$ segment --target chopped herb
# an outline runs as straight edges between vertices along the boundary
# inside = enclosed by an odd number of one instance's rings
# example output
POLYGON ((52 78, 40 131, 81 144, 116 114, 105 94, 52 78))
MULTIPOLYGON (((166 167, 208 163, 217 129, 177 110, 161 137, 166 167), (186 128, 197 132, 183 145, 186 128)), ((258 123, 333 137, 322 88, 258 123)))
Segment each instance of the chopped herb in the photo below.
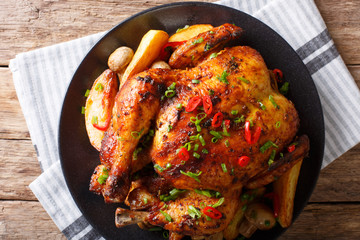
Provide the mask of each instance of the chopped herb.
POLYGON ((102 84, 100 83, 98 83, 95 88, 96 91, 102 91, 104 88, 102 84))
POLYGON ((192 83, 197 84, 201 83, 200 82, 200 80, 194 79, 193 78, 192 83))
POLYGON ((164 229, 161 227, 154 227, 147 230, 151 231, 161 231, 164 229))
POLYGON ((229 147, 230 145, 228 140, 224 140, 226 141, 224 143, 226 147, 229 147))
POLYGON ((211 206, 214 208, 215 208, 223 204, 224 202, 224 197, 223 197, 219 199, 218 202, 217 202, 211 206))
POLYGON ((183 165, 186 163, 183 159, 180 164, 183 165))
POLYGON ((84 95, 86 97, 88 97, 90 92, 90 91, 91 90, 87 89, 84 95))
POLYGON ((202 153, 207 154, 209 153, 207 149, 203 148, 205 149, 202 149, 202 153))
POLYGON ((213 53, 210 55, 210 59, 217 57, 218 53, 213 53))
POLYGON ((227 173, 225 172, 227 172, 227 168, 225 163, 222 163, 221 165, 223 172, 227 173))
POLYGON ((191 205, 189 205, 188 211, 189 215, 193 218, 200 218, 202 214, 201 214, 200 210, 199 210, 193 206, 191 205))
POLYGON ((131 132, 131 136, 136 139, 140 138, 142 133, 143 133, 144 128, 143 127, 140 131, 140 132, 135 131, 131 132))
POLYGON ((147 198, 143 198, 143 203, 146 204, 148 203, 148 199, 147 198))
POLYGON ((210 89, 209 90, 209 95, 212 95, 210 96, 214 95, 214 90, 210 89))
POLYGON ((208 33, 213 34, 214 34, 214 31, 211 31, 208 33))
POLYGON ((211 217, 207 216, 206 215, 206 220, 209 221, 213 220, 212 219, 211 217))
POLYGON ((238 110, 232 110, 231 113, 233 115, 237 115, 238 114, 238 110))
POLYGON ((202 146, 205 146, 206 144, 206 143, 203 137, 202 138, 202 134, 201 136, 200 133, 198 138, 202 146))
POLYGON ((169 195, 160 195, 160 197, 159 197, 161 201, 165 201, 166 202, 172 200, 174 200, 178 198, 180 194, 185 192, 188 190, 182 190, 174 188, 175 189, 172 189, 169 193, 169 195))
POLYGON ((266 107, 259 99, 258 102, 260 106, 260 107, 262 110, 266 110, 266 107))
POLYGON ((193 156, 198 159, 200 158, 200 154, 199 154, 195 152, 194 151, 193 156))
POLYGON ((200 181, 198 177, 202 174, 202 171, 201 171, 197 173, 189 172, 185 172, 181 170, 180 169, 180 173, 187 176, 192 178, 198 182, 200 183, 200 181))
POLYGON ((278 147, 275 143, 274 143, 271 141, 267 141, 265 144, 260 147, 261 154, 262 153, 263 153, 268 149, 271 147, 279 148, 278 147))
POLYGON ((238 79, 247 84, 251 83, 250 82, 250 81, 243 77, 237 77, 238 79))
POLYGON ((276 153, 276 150, 272 150, 272 152, 268 161, 268 165, 271 166, 274 162, 275 157, 276 153))
POLYGON ((282 159, 284 156, 284 154, 282 152, 279 154, 282 159))
POLYGON ((225 121, 222 122, 223 128, 223 130, 222 135, 230 137, 230 133, 228 133, 226 123, 225 125, 225 121))
POLYGON ((166 221, 171 222, 172 222, 172 220, 171 216, 167 213, 161 210, 160 209, 160 213, 164 216, 166 221))
POLYGON ((275 127, 278 128, 281 126, 281 122, 279 120, 277 123, 276 121, 275 127))
POLYGON ((139 147, 135 149, 133 153, 133 158, 131 159, 135 160, 138 160, 138 153, 142 151, 142 149, 143 148, 139 147))
POLYGON ((186 25, 182 28, 177 29, 176 33, 177 33, 190 27, 188 26, 190 25, 186 25))
POLYGON ((207 51, 211 49, 211 45, 210 44, 206 44, 204 50, 207 51))
POLYGON ((250 195, 246 193, 245 193, 241 195, 241 200, 244 201, 249 199, 250 195))
POLYGON ((118 136, 117 139, 119 141, 124 141, 124 138, 120 136, 118 136))
POLYGON ((97 116, 93 116, 92 119, 91 123, 94 124, 98 124, 98 117, 97 116))
POLYGON ((243 115, 240 116, 242 117, 238 117, 234 119, 235 124, 236 123, 245 122, 245 116, 243 115))
POLYGON ((170 132, 172 129, 172 125, 168 125, 167 130, 167 132, 170 132))
POLYGON ((272 95, 269 95, 269 99, 271 103, 272 103, 275 108, 279 109, 279 106, 275 101, 272 95))
POLYGON ((218 139, 222 139, 223 138, 221 134, 218 132, 211 130, 210 133, 212 135, 216 138, 218 139))
POLYGON ((177 103, 176 109, 181 110, 183 106, 182 105, 180 102, 178 105, 177 103))
POLYGON ((197 151, 199 147, 199 144, 195 144, 194 147, 194 151, 197 151))
POLYGON ((202 37, 198 39, 193 41, 192 45, 199 44, 197 43, 202 43, 203 42, 203 38, 202 37))
POLYGON ((85 108, 86 107, 82 106, 81 113, 84 114, 85 114, 85 108))
POLYGON ((249 119, 250 125, 250 127, 253 127, 254 125, 252 118, 249 119))
POLYGON ((220 82, 222 82, 226 84, 229 84, 228 80, 227 79, 227 78, 229 75, 226 70, 224 70, 221 75, 220 77, 218 74, 217 78, 218 78, 220 82))
POLYGON ((281 94, 286 95, 288 93, 289 87, 289 82, 285 82, 279 90, 281 94))
POLYGON ((163 172, 164 170, 160 165, 156 164, 154 164, 154 169, 155 167, 158 171, 163 172))
POLYGON ((165 93, 165 97, 170 98, 174 96, 175 96, 176 92, 173 90, 166 90, 165 93))
POLYGON ((234 175, 234 168, 232 168, 231 171, 231 175, 234 175))
POLYGON ((104 166, 102 169, 102 174, 98 177, 97 181, 101 184, 104 184, 106 181, 109 175, 108 176, 108 171, 104 166))
POLYGON ((169 231, 163 231, 163 237, 164 239, 168 239, 169 237, 169 231))
POLYGON ((194 189, 195 192, 202 195, 209 197, 212 197, 213 196, 209 190, 204 190, 194 189))
POLYGON ((245 212, 247 208, 247 207, 246 203, 244 206, 243 204, 242 211, 245 212))
POLYGON ((152 136, 150 137, 154 136, 155 132, 153 129, 150 129, 149 132, 149 136, 152 136))

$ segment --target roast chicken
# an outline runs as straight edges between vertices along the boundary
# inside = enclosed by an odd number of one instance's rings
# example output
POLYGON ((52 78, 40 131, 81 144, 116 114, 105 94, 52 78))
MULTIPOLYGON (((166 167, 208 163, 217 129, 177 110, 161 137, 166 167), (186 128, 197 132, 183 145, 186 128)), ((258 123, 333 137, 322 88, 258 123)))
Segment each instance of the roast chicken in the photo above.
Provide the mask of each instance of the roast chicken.
POLYGON ((228 41, 236 39, 242 34, 242 29, 233 25, 225 24, 185 42, 172 53, 168 64, 174 69, 149 69, 128 79, 119 91, 115 99, 111 123, 103 139, 100 154, 101 165, 96 168, 89 189, 103 196, 107 203, 124 202, 130 206, 130 210, 119 208, 116 214, 116 222, 117 226, 140 222, 145 225, 160 226, 170 231, 172 239, 180 239, 183 235, 206 236, 221 233, 231 221, 238 206, 238 200, 243 188, 259 175, 265 175, 271 168, 280 158, 288 159, 295 155, 304 156, 308 151, 308 139, 305 137, 295 152, 279 156, 289 144, 293 142, 299 127, 299 117, 292 102, 280 94, 260 53, 248 46, 223 47, 228 41), (214 217, 205 216, 201 211, 205 206, 215 206, 217 211, 214 217), (104 171, 108 171, 108 177, 102 185, 97 180, 104 171), (174 189, 178 191, 175 199, 165 197, 174 189))

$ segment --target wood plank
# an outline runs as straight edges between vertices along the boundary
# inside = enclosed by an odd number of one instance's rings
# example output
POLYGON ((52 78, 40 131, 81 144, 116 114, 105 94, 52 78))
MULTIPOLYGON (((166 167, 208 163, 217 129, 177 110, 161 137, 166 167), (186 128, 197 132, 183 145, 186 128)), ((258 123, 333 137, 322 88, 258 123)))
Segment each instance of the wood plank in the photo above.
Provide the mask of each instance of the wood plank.
POLYGON ((332 0, 315 0, 315 2, 318 7, 321 14, 336 45, 344 60, 348 64, 360 64, 360 31, 359 27, 360 17, 360 1, 356 0, 348 0, 344 1, 332 0))
MULTIPOLYGON (((0 15, 3 16, 0 20, 0 42, 2 43, 0 47, 0 65, 7 65, 9 60, 19 53, 65 41, 81 37, 109 29, 126 18, 145 9, 167 3, 176 2, 176 0, 142 1, 96 1, 88 0, 78 1, 74 0, 64 1, 45 1, 39 0, 25 1, 9 0, 7 1, 0 1, 0 15)), ((358 26, 359 22, 360 2, 356 0, 347 1, 329 0, 316 0, 317 5, 339 50, 348 64, 360 64, 360 31, 358 26)), ((212 2, 215 0, 201 0, 205 2, 212 2)))
POLYGON ((33 146, 29 140, 12 140, 0 139, 0 199, 13 200, 36 200, 36 198, 33 194, 28 185, 39 176, 41 172, 33 146))
MULTIPOLYGON (((360 206, 357 204, 309 204, 290 228, 278 239, 285 240, 298 240, 309 239, 316 240, 318 239, 357 240, 360 235, 360 206)), ((0 201, 0 239, 66 239, 55 225, 42 207, 39 202, 9 201, 0 201), (36 215, 36 221, 33 220, 36 215)))
MULTIPOLYGON (((8 61, 19 53, 85 36, 106 30, 111 28, 128 17, 143 10, 166 3, 177 2, 177 0, 139 1, 99 1, 87 0, 79 1, 75 0, 63 1, 49 1, 35 0, 27 1, 9 0, 7 1, 0 1, 0 32, 1 32, 0 39, 1 44, 0 49, 0 65, 8 65, 8 61)), ((200 0, 204 2, 216 1, 214 0, 200 0)))
POLYGON ((309 239, 314 240, 327 239, 346 240, 359 239, 360 233, 360 204, 309 204, 299 217, 280 239, 281 240, 300 240, 309 239))
POLYGON ((46 212, 42 207, 39 202, 19 201, 0 201, 0 239, 8 240, 13 239, 43 239, 66 240, 65 236, 61 233, 57 227, 46 212))
POLYGON ((26 123, 17 97, 14 85, 12 80, 12 76, 11 72, 9 68, 0 68, 0 81, 2 86, 2 90, 0 92, 0 105, 1 107, 0 122, 4 124, 0 124, 0 138, 5 139, 30 139, 30 137, 26 123))

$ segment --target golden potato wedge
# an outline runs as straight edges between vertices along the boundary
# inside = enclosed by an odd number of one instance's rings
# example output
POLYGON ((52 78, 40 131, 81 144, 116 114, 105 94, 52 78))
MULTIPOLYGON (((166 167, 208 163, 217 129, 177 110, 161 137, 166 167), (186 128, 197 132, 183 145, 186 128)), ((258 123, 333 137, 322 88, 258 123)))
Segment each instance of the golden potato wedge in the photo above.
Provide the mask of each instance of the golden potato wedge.
POLYGON ((292 221, 293 212, 294 200, 296 189, 297 184, 300 171, 303 160, 302 160, 297 163, 283 175, 277 180, 273 183, 274 193, 278 195, 279 199, 279 204, 278 221, 283 228, 286 228, 290 226, 292 221))
POLYGON ((88 136, 91 144, 95 148, 100 151, 101 146, 101 142, 104 136, 104 133, 107 129, 110 123, 112 110, 114 104, 114 100, 118 90, 118 83, 116 73, 107 68, 95 81, 86 100, 85 111, 85 123, 88 136))
POLYGON ((265 191, 266 191, 265 186, 261 188, 255 189, 247 191, 243 194, 241 195, 239 205, 237 210, 230 224, 224 229, 223 233, 226 240, 231 240, 236 239, 236 238, 239 234, 239 226, 244 217, 244 213, 246 209, 248 204, 254 201, 258 198, 264 195, 265 191))
POLYGON ((171 42, 178 42, 185 41, 194 37, 203 32, 209 31, 209 30, 213 28, 213 26, 209 24, 198 24, 194 25, 188 26, 182 29, 179 29, 176 33, 171 36, 170 37, 168 41, 171 42))
POLYGON ((158 56, 162 47, 167 43, 169 36, 165 31, 159 30, 149 30, 143 37, 131 61, 127 67, 122 78, 120 82, 120 89, 125 81, 130 77, 148 68, 151 64, 158 56))

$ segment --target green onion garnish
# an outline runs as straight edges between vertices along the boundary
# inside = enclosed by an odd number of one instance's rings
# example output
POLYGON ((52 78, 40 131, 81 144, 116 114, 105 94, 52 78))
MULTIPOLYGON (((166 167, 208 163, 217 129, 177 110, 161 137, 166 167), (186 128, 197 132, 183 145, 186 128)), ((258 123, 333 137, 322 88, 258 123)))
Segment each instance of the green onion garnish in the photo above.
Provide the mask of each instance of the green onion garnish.
POLYGON ((133 153, 133 158, 131 159, 136 160, 138 160, 137 156, 138 158, 138 153, 142 151, 142 149, 143 148, 139 147, 135 149, 133 153))
POLYGON ((271 141, 267 141, 265 144, 260 147, 261 154, 262 153, 263 153, 268 149, 271 147, 279 148, 278 147, 275 143, 274 143, 271 141))
POLYGON ((191 205, 189 205, 188 211, 189 215, 193 218, 200 218, 202 214, 201 213, 198 209, 191 205))
POLYGON ((210 96, 214 95, 214 90, 210 89, 209 90, 209 94, 210 96))
POLYGON ((198 177, 202 174, 202 171, 201 171, 197 173, 189 172, 185 172, 181 170, 180 169, 180 173, 187 176, 192 178, 198 182, 200 183, 200 181, 198 177))
POLYGON ((259 99, 258 102, 260 106, 260 107, 262 110, 266 110, 266 107, 259 99))
POLYGON ((164 170, 160 165, 156 164, 154 164, 154 169, 155 167, 158 171, 163 172, 164 170))
POLYGON ((221 165, 223 172, 227 173, 225 172, 227 172, 227 168, 225 163, 222 163, 221 165))
POLYGON ((172 220, 171 216, 167 213, 161 210, 160 211, 163 216, 164 216, 166 221, 171 222, 172 222, 172 220))
POLYGON ((272 103, 275 108, 279 109, 279 106, 275 101, 272 95, 269 95, 269 99, 271 103, 272 103))
POLYGON ((238 110, 232 110, 231 113, 233 115, 237 115, 238 114, 238 110))
POLYGON ((182 105, 180 102, 178 105, 177 103, 176 109, 181 110, 183 106, 182 105))
POLYGON ((170 132, 172 130, 172 126, 170 125, 168 125, 167 130, 167 132, 170 132))
POLYGON ((203 42, 203 38, 202 37, 198 39, 193 41, 192 45, 199 44, 197 43, 202 43, 203 42))
POLYGON ((198 159, 200 158, 200 154, 199 154, 195 152, 194 151, 193 156, 198 159))
POLYGON ((93 116, 92 119, 91 123, 94 124, 98 124, 98 117, 97 116, 93 116))
POLYGON ((238 117, 234 119, 235 124, 236 123, 245 122, 245 116, 243 115, 240 116, 242 117, 238 117))
POLYGON ((86 97, 88 97, 90 92, 90 91, 91 90, 87 89, 84 95, 86 97))
POLYGON ((195 144, 194 147, 194 151, 197 151, 199 147, 199 144, 195 144))
POLYGON ((217 57, 218 53, 213 53, 210 55, 210 59, 217 57))
POLYGON ((281 94, 286 95, 288 93, 289 87, 289 82, 285 82, 279 90, 281 94))
POLYGON ((186 25, 182 28, 177 29, 176 33, 186 29, 189 28, 189 25, 186 25))
POLYGON ((226 70, 224 70, 221 75, 220 77, 218 74, 217 79, 219 79, 219 81, 225 83, 225 84, 229 84, 228 80, 227 79, 227 78, 229 75, 226 70))
POLYGON ((100 91, 104 89, 103 85, 100 83, 98 83, 95 88, 96 91, 100 91))
POLYGON ((209 153, 207 149, 203 148, 205 149, 202 149, 202 153, 207 154, 209 153))
POLYGON ((281 122, 279 120, 277 123, 276 121, 275 127, 278 128, 281 126, 281 122))
POLYGON ((276 150, 272 150, 272 152, 268 161, 268 165, 271 166, 274 162, 275 157, 276 153, 276 150))
POLYGON ((212 135, 218 139, 222 139, 223 138, 221 134, 218 132, 211 130, 210 133, 212 135))
POLYGON ((81 111, 82 114, 85 114, 85 108, 86 107, 82 106, 81 111))
POLYGON ((148 199, 147 198, 143 198, 143 203, 146 204, 148 203, 148 199))
POLYGON ((224 202, 224 197, 223 197, 219 199, 217 203, 213 204, 212 207, 215 208, 223 204, 224 202))
POLYGON ((230 145, 228 140, 226 139, 224 143, 226 147, 229 147, 230 145))
POLYGON ((200 136, 198 138, 202 146, 205 146, 206 144, 206 143, 203 137, 201 136, 203 135, 197 134, 200 136))
POLYGON ((200 80, 194 79, 193 78, 192 83, 197 84, 201 83, 200 82, 200 80))
POLYGON ((97 181, 101 184, 104 184, 106 181, 109 175, 108 176, 108 171, 104 166, 102 169, 102 174, 98 177, 97 181))
POLYGON ((237 77, 238 79, 247 84, 251 83, 250 82, 250 81, 245 78, 241 77, 237 77))
POLYGON ((173 90, 166 90, 165 93, 165 97, 170 98, 174 96, 175 96, 176 92, 173 90))
POLYGON ((167 88, 170 90, 175 90, 176 84, 176 82, 174 82, 167 88))
POLYGON ((216 143, 218 140, 218 138, 217 137, 213 137, 211 140, 212 143, 216 143))
POLYGON ((136 139, 140 138, 142 133, 144 129, 143 127, 140 131, 140 132, 135 131, 131 132, 131 136, 136 139))

